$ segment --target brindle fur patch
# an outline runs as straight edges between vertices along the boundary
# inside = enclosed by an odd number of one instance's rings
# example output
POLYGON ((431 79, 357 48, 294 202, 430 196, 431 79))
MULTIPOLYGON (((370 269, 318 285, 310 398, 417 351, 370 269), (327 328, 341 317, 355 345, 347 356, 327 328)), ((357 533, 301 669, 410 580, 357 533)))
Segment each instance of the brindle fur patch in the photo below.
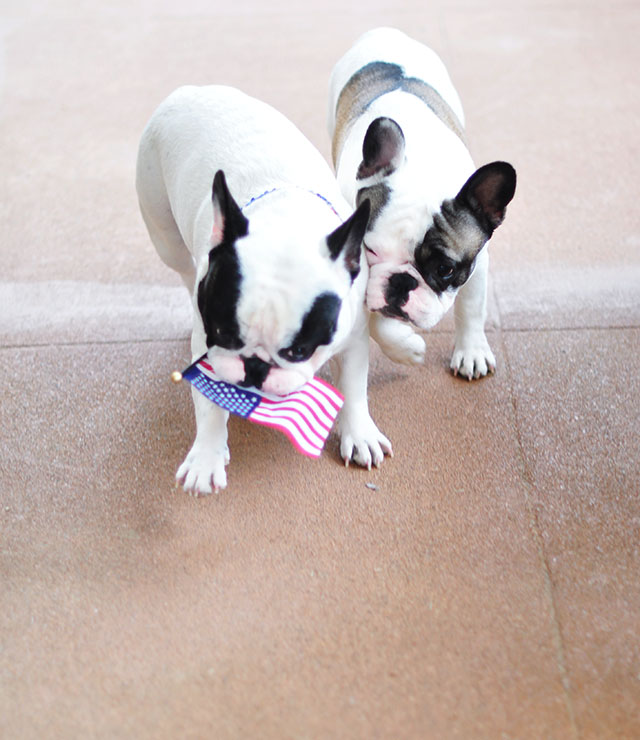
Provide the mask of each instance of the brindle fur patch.
POLYGON ((391 192, 389 187, 384 183, 380 183, 372 186, 362 188, 358 191, 356 199, 356 205, 358 205, 365 199, 369 199, 371 206, 370 215, 367 230, 371 232, 378 217, 389 201, 391 192))
POLYGON ((383 95, 397 90, 401 90, 417 97, 423 101, 445 125, 449 127, 466 145, 463 126, 450 106, 432 86, 420 79, 405 76, 403 68, 398 64, 376 61, 366 65, 353 74, 340 92, 336 108, 336 124, 332 146, 332 158, 335 166, 349 130, 356 119, 360 117, 374 101, 383 95))
POLYGON ((457 204, 452 200, 448 200, 443 203, 440 213, 435 214, 433 224, 426 233, 423 242, 415 249, 414 260, 416 268, 426 282, 437 294, 449 288, 459 288, 467 281, 471 273, 476 257, 490 236, 483 229, 473 214, 467 209, 457 204), (451 275, 446 274, 450 269, 451 275))

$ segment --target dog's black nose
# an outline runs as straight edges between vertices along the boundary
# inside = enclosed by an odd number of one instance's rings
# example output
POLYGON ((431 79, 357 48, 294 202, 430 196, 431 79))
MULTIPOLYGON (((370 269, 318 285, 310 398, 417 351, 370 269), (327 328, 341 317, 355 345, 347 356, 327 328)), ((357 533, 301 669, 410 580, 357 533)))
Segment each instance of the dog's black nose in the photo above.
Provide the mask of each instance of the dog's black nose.
POLYGON ((248 358, 243 358, 245 370, 245 379, 238 384, 243 387, 251 387, 260 388, 265 380, 272 366, 268 363, 255 356, 248 358))
POLYGON ((386 316, 408 319, 407 315, 402 309, 409 299, 409 293, 413 290, 418 287, 418 282, 415 277, 407 273, 395 273, 390 277, 385 290, 385 299, 387 304, 382 312, 386 316))

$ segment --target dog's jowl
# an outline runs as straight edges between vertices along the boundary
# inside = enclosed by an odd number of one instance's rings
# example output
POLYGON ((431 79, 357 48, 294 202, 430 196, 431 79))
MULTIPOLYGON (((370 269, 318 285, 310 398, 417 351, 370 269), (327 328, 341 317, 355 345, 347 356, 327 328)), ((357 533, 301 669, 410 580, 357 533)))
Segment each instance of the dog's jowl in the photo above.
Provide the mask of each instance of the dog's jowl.
MULTIPOLYGON (((369 269, 361 247, 371 207, 365 198, 353 213, 326 162, 294 125, 269 106, 227 86, 182 87, 167 98, 152 115, 140 142, 137 169, 137 189, 142 216, 161 259, 180 274, 193 299, 194 319, 191 347, 193 360, 205 354, 220 379, 283 396, 305 385, 328 359, 339 353, 343 356, 338 384, 346 399, 338 421, 342 458, 368 467, 380 464, 392 447, 370 417, 367 404, 368 328, 364 302, 369 269)), ((227 413, 193 389, 197 431, 193 446, 177 473, 177 480, 190 494, 207 494, 227 486, 227 413)))
POLYGON ((371 320, 372 334, 391 358, 401 362, 418 363, 424 360, 425 343, 410 324, 426 330, 434 326, 455 302, 455 345, 451 363, 453 371, 471 379, 494 371, 496 362, 485 335, 488 256, 486 244, 496 227, 504 220, 506 207, 515 193, 516 171, 507 162, 495 161, 476 170, 465 141, 463 108, 442 61, 432 50, 395 29, 383 28, 368 32, 340 59, 333 71, 330 84, 329 127, 333 143, 333 156, 342 193, 354 205, 368 199, 373 207, 363 246, 370 266, 367 305, 374 313, 371 320))

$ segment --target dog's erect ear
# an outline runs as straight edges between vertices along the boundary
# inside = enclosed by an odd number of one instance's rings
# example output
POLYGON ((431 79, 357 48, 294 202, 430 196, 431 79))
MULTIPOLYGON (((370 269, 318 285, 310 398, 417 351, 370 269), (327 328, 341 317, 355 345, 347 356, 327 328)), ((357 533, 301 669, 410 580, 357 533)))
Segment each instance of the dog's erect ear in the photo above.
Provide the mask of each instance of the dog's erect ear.
POLYGON ((506 162, 496 161, 480 168, 469 178, 456 197, 455 203, 469 209, 477 219, 489 237, 504 219, 507 206, 514 196, 516 184, 516 173, 514 168, 506 162))
POLYGON ((248 234, 248 222, 228 189, 225 176, 223 170, 217 170, 213 181, 212 194, 213 212, 214 216, 211 240, 212 247, 223 243, 232 244, 237 239, 248 234))
POLYGON ((358 169, 356 176, 358 180, 366 179, 377 175, 381 179, 395 171, 404 160, 405 140, 401 127, 393 120, 384 116, 376 119, 369 125, 363 143, 363 160, 358 169))
POLYGON ((333 261, 343 258, 345 266, 354 281, 360 270, 361 245, 367 228, 370 212, 370 202, 367 198, 358 207, 351 217, 327 237, 327 244, 330 256, 333 261))

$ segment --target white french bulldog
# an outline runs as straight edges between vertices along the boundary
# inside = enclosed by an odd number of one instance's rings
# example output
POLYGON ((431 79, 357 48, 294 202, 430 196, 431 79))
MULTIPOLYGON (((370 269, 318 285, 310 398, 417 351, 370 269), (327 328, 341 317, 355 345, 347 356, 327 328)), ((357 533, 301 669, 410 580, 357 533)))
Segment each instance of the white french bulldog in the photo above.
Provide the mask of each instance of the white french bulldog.
POLYGON ((372 209, 364 244, 370 268, 366 305, 372 310, 371 333, 388 356, 397 361, 415 364, 424 361, 425 343, 408 322, 424 330, 434 326, 455 301, 455 345, 451 363, 452 371, 472 380, 495 370, 496 362, 485 335, 488 254, 485 244, 502 221, 515 191, 516 171, 506 162, 493 162, 476 171, 464 139, 464 117, 459 97, 440 58, 430 49, 395 29, 381 28, 365 33, 335 66, 330 81, 329 126, 338 181, 347 200, 355 205, 369 198, 372 209))
MULTIPOLYGON (((220 379, 284 396, 303 386, 329 358, 341 352, 339 386, 345 398, 339 421, 341 455, 347 465, 351 459, 364 467, 378 466, 392 447, 370 417, 367 399, 368 347, 367 313, 364 305, 368 270, 361 246, 370 210, 368 201, 363 201, 354 214, 340 193, 334 176, 324 159, 296 127, 272 107, 226 86, 183 87, 175 91, 158 107, 146 127, 139 146, 136 183, 142 216, 161 259, 179 273, 193 297, 194 319, 191 347, 193 360, 205 353, 220 379)), ((193 388, 197 432, 194 444, 175 477, 189 494, 207 494, 226 487, 228 414, 193 388)))

